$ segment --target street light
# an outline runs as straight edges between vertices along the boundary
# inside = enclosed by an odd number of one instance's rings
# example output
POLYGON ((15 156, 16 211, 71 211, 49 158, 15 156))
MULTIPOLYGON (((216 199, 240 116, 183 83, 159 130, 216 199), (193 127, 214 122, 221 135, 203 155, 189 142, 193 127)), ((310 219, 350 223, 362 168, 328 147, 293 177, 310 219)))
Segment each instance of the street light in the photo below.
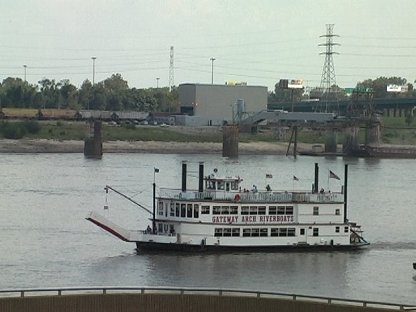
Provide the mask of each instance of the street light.
POLYGON ((157 82, 157 90, 159 87, 159 79, 161 78, 158 77, 156 78, 157 82))
POLYGON ((95 80, 95 63, 96 57, 94 56, 90 58, 93 60, 93 70, 92 83, 94 86, 95 80))
POLYGON ((27 65, 23 65, 24 69, 24 82, 26 82, 26 75, 27 65))
POLYGON ((211 74, 212 78, 211 76, 212 80, 211 78, 211 84, 213 84, 213 64, 215 60, 215 58, 213 57, 210 58, 211 62, 211 68, 212 66, 211 70, 212 76, 211 74))

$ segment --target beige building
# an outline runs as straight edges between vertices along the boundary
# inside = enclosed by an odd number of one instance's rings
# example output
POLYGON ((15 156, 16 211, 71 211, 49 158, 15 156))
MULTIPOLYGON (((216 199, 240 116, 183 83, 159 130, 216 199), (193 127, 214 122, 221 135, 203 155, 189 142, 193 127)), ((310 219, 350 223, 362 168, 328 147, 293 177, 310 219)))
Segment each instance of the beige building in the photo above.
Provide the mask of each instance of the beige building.
POLYGON ((267 87, 259 86, 250 86, 238 84, 217 85, 207 84, 189 84, 180 84, 178 89, 181 112, 195 117, 198 121, 198 125, 221 125, 225 122, 231 122, 241 117, 267 109, 267 95, 268 97, 267 87))

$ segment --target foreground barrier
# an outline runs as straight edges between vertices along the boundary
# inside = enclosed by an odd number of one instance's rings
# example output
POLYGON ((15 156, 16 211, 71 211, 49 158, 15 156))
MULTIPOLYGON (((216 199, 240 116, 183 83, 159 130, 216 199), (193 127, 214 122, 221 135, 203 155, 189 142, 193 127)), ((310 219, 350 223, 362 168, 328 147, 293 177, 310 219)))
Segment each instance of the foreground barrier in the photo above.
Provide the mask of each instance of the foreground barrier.
POLYGON ((257 292, 245 290, 198 288, 133 287, 89 287, 85 288, 53 288, 14 290, 8 289, 0 291, 0 312, 30 312, 34 311, 51 312, 85 312, 128 312, 132 311, 155 312, 168 312, 191 311, 196 312, 215 311, 240 312, 261 311, 298 312, 352 312, 364 311, 373 312, 404 311, 416 310, 416 307, 400 304, 345 299, 270 292, 257 292))

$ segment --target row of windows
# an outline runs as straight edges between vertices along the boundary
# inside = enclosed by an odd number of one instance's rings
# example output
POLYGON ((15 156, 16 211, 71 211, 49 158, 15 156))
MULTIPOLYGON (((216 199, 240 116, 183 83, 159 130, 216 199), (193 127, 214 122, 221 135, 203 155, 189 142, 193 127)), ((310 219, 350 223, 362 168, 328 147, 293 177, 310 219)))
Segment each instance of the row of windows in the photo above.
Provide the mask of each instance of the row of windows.
MULTIPOLYGON (((238 206, 213 206, 213 211, 212 211, 214 215, 238 215, 238 206)), ((241 206, 241 215, 266 215, 266 206, 241 206)), ((269 215, 293 215, 294 211, 293 206, 269 206, 269 215)), ((210 214, 210 206, 201 206, 201 214, 210 214)))
MULTIPOLYGON (((280 228, 270 228, 270 234, 268 228, 244 228, 242 235, 244 237, 266 237, 270 235, 271 237, 292 237, 296 236, 296 228, 291 228, 282 227, 280 228)), ((213 234, 217 237, 228 237, 235 236, 240 237, 240 228, 215 228, 215 233, 213 234)), ((314 227, 312 232, 312 236, 319 236, 319 228, 314 227)), ((349 226, 344 226, 344 232, 347 233, 349 232, 349 226)), ((300 235, 305 235, 305 229, 301 228, 300 231, 300 235)), ((338 225, 335 229, 335 232, 338 233, 340 232, 340 228, 338 225)))
POLYGON ((173 203, 172 201, 171 203, 165 202, 165 206, 163 202, 159 202, 158 209, 158 215, 163 216, 163 215, 168 216, 168 210, 170 216, 182 217, 193 218, 199 218, 199 205, 197 204, 173 203))
MULTIPOLYGON (((168 202, 163 203, 161 200, 158 207, 158 214, 162 216, 168 216, 168 210, 170 216, 193 218, 199 218, 199 204, 191 204, 168 202)), ((234 206, 213 206, 212 213, 215 215, 238 215, 238 206, 232 205, 234 206)), ((269 215, 294 215, 294 206, 269 206, 268 209, 269 215)), ((241 206, 241 215, 266 215, 266 206, 241 206)), ((210 214, 211 210, 211 207, 207 205, 201 205, 201 214, 210 214)), ((319 206, 313 206, 313 215, 319 215, 319 206)), ((340 209, 336 209, 336 215, 340 215, 340 209)))
MULTIPOLYGON (((242 232, 242 237, 268 237, 266 236, 278 237, 276 236, 282 237, 295 236, 295 228, 271 228, 269 233, 269 228, 244 228, 242 232)), ((240 237, 240 228, 215 228, 214 236, 219 237, 240 237)))

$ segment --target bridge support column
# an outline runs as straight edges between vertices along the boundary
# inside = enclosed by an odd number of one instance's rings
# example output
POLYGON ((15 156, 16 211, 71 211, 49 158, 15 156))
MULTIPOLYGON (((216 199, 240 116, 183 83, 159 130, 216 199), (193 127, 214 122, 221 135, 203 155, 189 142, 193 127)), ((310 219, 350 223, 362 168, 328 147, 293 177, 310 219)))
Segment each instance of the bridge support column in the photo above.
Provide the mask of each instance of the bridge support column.
POLYGON ((359 150, 359 142, 358 138, 359 132, 359 127, 350 127, 344 129, 345 133, 345 140, 343 144, 343 152, 349 154, 347 153, 353 152, 359 150))
POLYGON ((90 131, 89 135, 84 141, 84 154, 86 157, 97 158, 101 158, 103 153, 103 146, 102 142, 101 125, 102 125, 100 121, 95 121, 90 123, 90 131))
POLYGON ((238 150, 239 136, 239 127, 236 125, 228 125, 223 127, 223 145, 222 156, 225 157, 234 158, 238 158, 238 154, 239 154, 238 150))
POLYGON ((365 141, 366 145, 379 145, 380 143, 381 132, 380 131, 380 123, 374 123, 366 129, 366 136, 365 141))
POLYGON ((337 151, 337 132, 336 134, 335 130, 332 129, 326 131, 325 150, 325 152, 330 153, 336 153, 337 151))

